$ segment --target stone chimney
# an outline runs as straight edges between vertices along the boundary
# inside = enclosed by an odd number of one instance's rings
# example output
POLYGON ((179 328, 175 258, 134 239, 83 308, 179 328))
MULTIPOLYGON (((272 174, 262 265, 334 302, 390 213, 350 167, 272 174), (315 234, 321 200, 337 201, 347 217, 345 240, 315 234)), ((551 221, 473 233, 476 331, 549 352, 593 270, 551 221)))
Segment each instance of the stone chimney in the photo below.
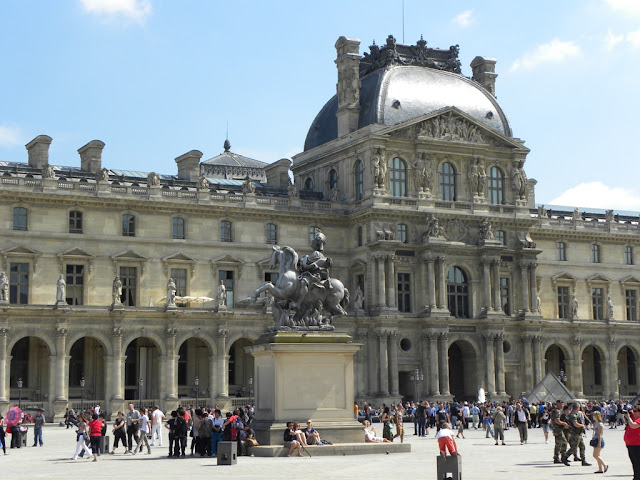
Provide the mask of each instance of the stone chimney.
POLYGON ((28 160, 29 166, 41 169, 49 163, 49 147, 52 142, 52 138, 46 135, 40 135, 24 146, 28 152, 28 160))
POLYGON ((101 159, 102 151, 105 145, 105 143, 99 140, 93 140, 77 150, 80 156, 81 162, 81 169, 86 172, 97 173, 102 169, 101 159))
POLYGON ((264 171, 266 175, 268 185, 276 188, 287 189, 291 182, 289 175, 290 167, 292 163, 289 159, 284 158, 264 167, 264 171))
POLYGON ((358 129, 359 117, 359 110, 360 80, 359 69, 360 61, 359 48, 360 40, 358 39, 341 36, 337 41, 335 45, 337 53, 337 57, 335 61, 338 71, 337 93, 338 99, 338 108, 336 113, 338 125, 338 137, 348 134, 358 129))
POLYGON ((496 59, 486 57, 477 56, 472 61, 470 65, 472 69, 473 74, 472 78, 479 83, 495 97, 495 82, 497 75, 495 72, 496 59))
POLYGON ((203 155, 203 153, 197 150, 192 150, 176 158, 175 161, 178 166, 178 178, 194 182, 197 181, 200 175, 200 161, 203 155))

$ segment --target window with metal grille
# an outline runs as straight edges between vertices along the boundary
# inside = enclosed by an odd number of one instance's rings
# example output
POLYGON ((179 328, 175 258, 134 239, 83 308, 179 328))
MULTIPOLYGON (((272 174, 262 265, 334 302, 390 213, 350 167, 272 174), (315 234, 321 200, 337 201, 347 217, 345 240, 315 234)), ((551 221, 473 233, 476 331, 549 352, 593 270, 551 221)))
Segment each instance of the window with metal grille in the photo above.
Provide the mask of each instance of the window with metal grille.
POLYGON ((398 305, 398 311, 403 312, 411 312, 410 275, 409 273, 397 273, 397 283, 398 305))
POLYGON ((79 234, 83 233, 83 213, 79 211, 69 211, 69 233, 79 233, 79 234))

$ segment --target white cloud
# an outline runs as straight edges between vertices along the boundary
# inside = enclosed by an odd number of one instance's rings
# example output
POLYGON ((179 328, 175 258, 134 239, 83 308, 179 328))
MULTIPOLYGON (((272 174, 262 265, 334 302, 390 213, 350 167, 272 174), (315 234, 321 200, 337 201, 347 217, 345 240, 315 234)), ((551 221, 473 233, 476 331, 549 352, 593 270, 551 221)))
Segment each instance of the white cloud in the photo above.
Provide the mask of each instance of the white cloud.
POLYGON ((473 24, 475 20, 472 16, 473 10, 469 9, 471 10, 466 10, 454 17, 451 22, 456 25, 462 28, 466 28, 473 24))
POLYGON ((21 132, 17 127, 13 127, 3 126, 0 125, 0 146, 7 147, 12 147, 20 145, 24 143, 21 132))
POLYGON ((625 16, 640 16, 640 2, 637 0, 603 0, 609 7, 625 16))
POLYGON ((577 207, 583 207, 607 209, 632 210, 640 210, 640 194, 636 191, 620 187, 610 187, 599 181, 582 183, 569 189, 550 201, 549 204, 577 207))
POLYGON ((522 69, 531 69, 545 63, 560 63, 569 58, 583 55, 581 49, 574 41, 562 41, 555 39, 548 43, 540 45, 533 50, 527 53, 513 62, 510 70, 514 71, 522 69))
POLYGON ((613 50, 616 46, 624 41, 624 35, 616 35, 614 34, 610 31, 609 30, 604 40, 605 45, 605 49, 609 51, 613 50))
POLYGON ((117 16, 121 15, 134 20, 141 21, 150 14, 152 10, 150 0, 80 0, 82 6, 87 13, 109 16, 117 16))
POLYGON ((640 30, 639 30, 628 33, 626 36, 626 41, 634 48, 640 48, 640 30))

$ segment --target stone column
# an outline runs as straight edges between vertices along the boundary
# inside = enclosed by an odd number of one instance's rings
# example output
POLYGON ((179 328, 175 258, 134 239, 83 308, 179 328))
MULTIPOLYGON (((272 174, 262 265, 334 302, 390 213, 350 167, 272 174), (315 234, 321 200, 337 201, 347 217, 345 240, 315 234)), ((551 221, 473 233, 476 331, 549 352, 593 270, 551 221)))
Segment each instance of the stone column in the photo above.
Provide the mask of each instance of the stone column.
POLYGON ((440 366, 439 370, 440 376, 440 391, 442 395, 450 395, 448 357, 448 342, 449 334, 445 332, 440 334, 439 339, 439 356, 440 366))
POLYGON ((436 304, 435 283, 436 285, 434 265, 434 260, 432 257, 428 257, 426 261, 427 261, 427 280, 428 290, 427 295, 429 307, 430 310, 435 308, 436 304))
MULTIPOLYGON (((582 348, 581 350, 582 341, 581 337, 575 336, 572 340, 572 353, 573 359, 568 362, 571 367, 569 372, 567 374, 569 381, 569 387, 578 398, 583 397, 583 386, 582 363, 582 348)), ((564 363, 567 363, 566 359, 564 363)))
POLYGON ((430 310, 429 305, 429 284, 427 268, 427 260, 423 255, 420 259, 420 273, 423 299, 424 299, 423 311, 427 312, 430 310))
POLYGON ((8 383, 7 370, 7 336, 9 329, 5 327, 0 327, 0 402, 9 402, 9 397, 7 393, 9 387, 8 383))
POLYGON ((486 378, 487 376, 486 392, 490 399, 496 396, 495 377, 495 367, 494 342, 495 334, 488 333, 483 335, 485 342, 485 350, 486 356, 485 360, 486 364, 486 378))
POLYGON ((65 327, 56 327, 56 339, 55 384, 55 401, 66 401, 67 399, 65 389, 66 385, 65 378, 65 364, 67 357, 65 354, 66 344, 66 337, 68 329, 65 327))
POLYGON ((522 337, 523 347, 523 353, 522 364, 524 367, 524 373, 523 392, 529 392, 532 388, 532 365, 533 361, 532 356, 532 341, 533 337, 530 335, 525 335, 522 337))
POLYGON ((539 384, 542 380, 544 375, 543 372, 543 361, 542 346, 543 338, 540 334, 533 337, 533 341, 534 351, 533 349, 534 357, 534 386, 539 384))
POLYGON ((210 401, 212 405, 216 405, 216 390, 218 390, 214 387, 216 384, 216 367, 217 359, 216 355, 210 354, 208 358, 209 358, 209 391, 210 401))
POLYGON ((496 338, 497 369, 497 387, 498 395, 502 396, 506 396, 505 377, 504 352, 504 333, 499 333, 496 338))
POLYGON ((385 284, 386 286, 385 273, 385 255, 376 255, 375 257, 377 265, 378 287, 378 297, 377 301, 380 308, 386 307, 386 291, 385 284))
POLYGON ((483 272, 483 288, 484 292, 483 299, 484 303, 483 307, 484 313, 488 313, 491 308, 491 285, 490 266, 490 262, 484 259, 479 263, 481 263, 483 272))
POLYGON ((389 333, 384 331, 378 332, 379 344, 379 384, 380 382, 379 389, 380 394, 384 396, 389 394, 388 364, 388 354, 387 345, 389 333))
POLYGON ((444 256, 437 257, 438 265, 438 303, 437 307, 440 309, 447 309, 446 290, 447 283, 446 278, 445 265, 446 257, 444 256))
POLYGON ((124 384, 122 374, 124 367, 124 361, 122 351, 123 327, 114 327, 112 331, 114 354, 112 360, 113 364, 112 373, 112 385, 113 399, 115 400, 124 401, 124 384))
POLYGON ((619 368, 617 354, 617 341, 616 337, 609 337, 609 351, 608 353, 609 361, 606 366, 605 390, 609 390, 609 397, 617 397, 618 391, 617 379, 619 378, 619 368))
POLYGON ((528 267, 528 263, 523 261, 519 264, 521 276, 521 296, 520 300, 521 312, 525 313, 529 312, 528 285, 528 275, 527 271, 528 267))
POLYGON ((491 265, 493 272, 493 307, 494 311, 498 312, 502 311, 501 293, 499 269, 500 264, 500 260, 492 260, 491 265))
POLYGON ((378 384, 379 386, 378 378, 377 357, 376 353, 378 349, 378 337, 374 332, 370 331, 367 334, 368 343, 367 341, 368 370, 368 374, 369 386, 368 390, 369 394, 374 395, 379 391, 378 384))
POLYGON ((529 264, 529 285, 530 293, 529 297, 530 303, 530 311, 536 313, 537 313, 537 299, 538 295, 537 291, 536 270, 537 263, 533 262, 529 264))
POLYGON ((421 335, 421 363, 420 368, 423 374, 425 381, 418 384, 418 398, 424 398, 424 395, 429 393, 433 390, 433 385, 431 375, 431 365, 429 359, 429 351, 431 334, 427 333, 421 335))
POLYGON ((398 335, 396 331, 389 333, 389 367, 390 389, 390 395, 399 395, 399 384, 398 361, 398 347, 397 349, 398 335))
POLYGON ((385 263, 387 267, 387 271, 386 276, 388 288, 387 292, 388 296, 387 301, 387 305, 389 308, 396 309, 397 307, 396 285, 395 264, 394 266, 395 259, 395 255, 388 255, 385 263))
POLYGON ((228 397, 228 357, 226 354, 226 339, 228 331, 220 328, 217 333, 217 356, 218 364, 216 370, 218 374, 216 388, 218 397, 228 397))
POLYGON ((175 338, 177 333, 177 328, 172 327, 168 327, 166 331, 166 336, 167 352, 165 360, 165 382, 160 383, 160 391, 165 393, 167 400, 174 400, 178 398, 177 365, 179 360, 176 350, 175 338))

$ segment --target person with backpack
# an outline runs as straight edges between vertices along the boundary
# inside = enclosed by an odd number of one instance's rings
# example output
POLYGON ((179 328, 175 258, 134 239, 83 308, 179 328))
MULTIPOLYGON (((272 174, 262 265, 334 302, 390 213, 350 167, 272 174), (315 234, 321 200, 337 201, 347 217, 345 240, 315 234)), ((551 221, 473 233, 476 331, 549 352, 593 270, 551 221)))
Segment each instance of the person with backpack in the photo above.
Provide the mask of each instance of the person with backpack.
POLYGON ((187 422, 185 418, 185 411, 183 407, 179 407, 177 411, 177 416, 175 424, 174 443, 174 457, 179 457, 185 458, 185 452, 187 444, 187 438, 188 426, 187 422))
POLYGON ((203 412, 200 417, 199 434, 199 446, 200 456, 202 457, 206 455, 211 457, 212 447, 212 440, 213 424, 207 413, 203 412))
POLYGON ((174 456, 173 454, 175 437, 175 425, 177 417, 177 411, 173 410, 170 414, 171 418, 166 422, 165 426, 169 431, 169 452, 168 457, 170 458, 174 456))

